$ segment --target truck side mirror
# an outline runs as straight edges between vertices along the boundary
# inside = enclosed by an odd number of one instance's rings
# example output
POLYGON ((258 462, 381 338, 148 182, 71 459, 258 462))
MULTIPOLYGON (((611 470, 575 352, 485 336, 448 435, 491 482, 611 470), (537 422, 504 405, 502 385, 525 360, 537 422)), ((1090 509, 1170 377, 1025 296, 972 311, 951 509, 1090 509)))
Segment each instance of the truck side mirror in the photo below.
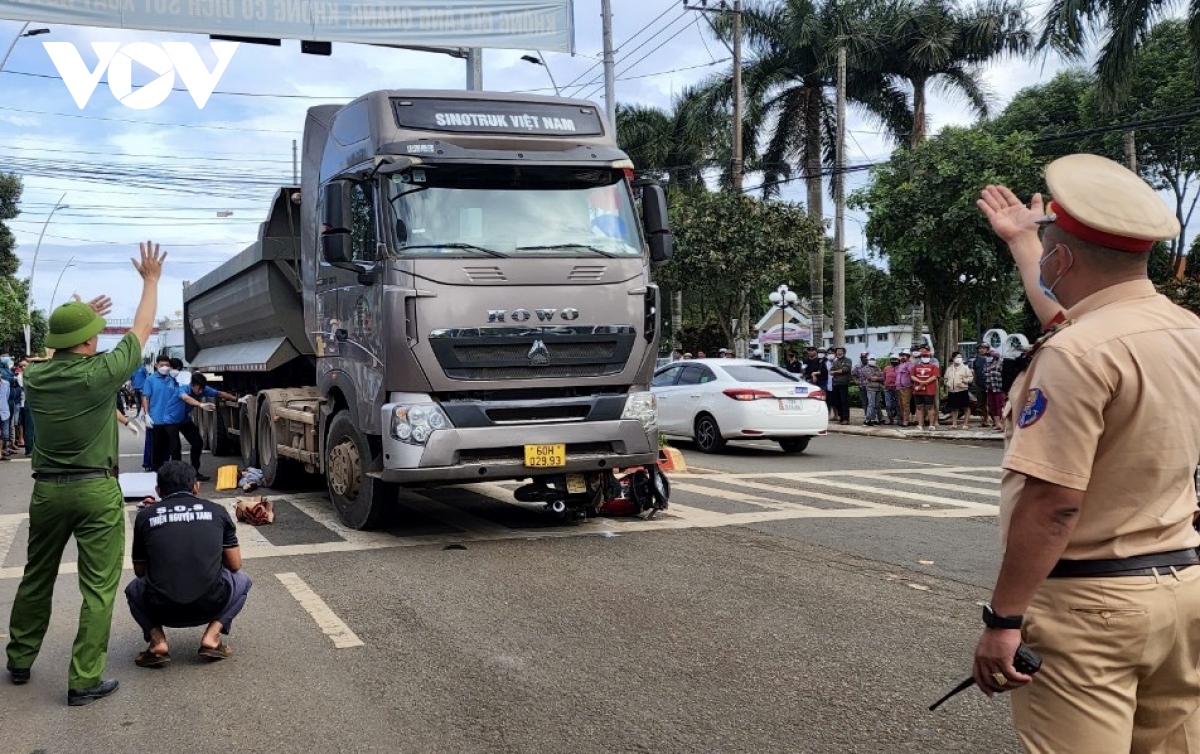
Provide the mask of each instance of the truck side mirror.
POLYGON ((673 239, 669 229, 667 206, 664 188, 655 183, 649 183, 643 186, 642 194, 643 226, 650 249, 651 262, 664 263, 671 258, 673 251, 673 239))
POLYGON ((351 214, 351 208, 352 204, 351 195, 352 182, 348 180, 334 180, 329 182, 321 188, 321 218, 322 232, 348 232, 352 229, 353 220, 351 214))
POLYGON ((321 223, 319 240, 322 256, 329 265, 356 272, 361 276, 366 273, 366 268, 354 261, 351 247, 353 218, 351 212, 352 203, 351 194, 353 183, 348 180, 333 180, 321 188, 321 223))

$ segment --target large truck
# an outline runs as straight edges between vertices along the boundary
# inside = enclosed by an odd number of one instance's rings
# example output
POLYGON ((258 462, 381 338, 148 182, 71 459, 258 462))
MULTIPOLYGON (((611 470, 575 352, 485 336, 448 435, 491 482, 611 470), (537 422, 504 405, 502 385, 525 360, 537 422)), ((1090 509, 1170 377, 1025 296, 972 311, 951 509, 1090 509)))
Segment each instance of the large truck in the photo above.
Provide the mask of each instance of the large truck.
MULTIPOLYGON (((353 529, 379 526, 396 507, 398 487, 525 479, 517 499, 544 502, 557 511, 584 513, 615 490, 613 471, 655 465, 659 448, 655 399, 648 388, 658 350, 661 306, 650 268, 670 259, 672 248, 663 189, 653 181, 635 180, 632 162, 617 146, 612 127, 591 102, 529 95, 451 91, 375 91, 346 104, 309 108, 304 130, 300 186, 281 187, 253 245, 184 289, 185 350, 192 369, 219 376, 226 391, 243 397, 204 416, 213 454, 240 454, 243 465, 261 468, 268 486, 286 484, 291 473, 322 474, 340 519, 353 529)), ((665 506, 664 479, 653 486, 665 506)))

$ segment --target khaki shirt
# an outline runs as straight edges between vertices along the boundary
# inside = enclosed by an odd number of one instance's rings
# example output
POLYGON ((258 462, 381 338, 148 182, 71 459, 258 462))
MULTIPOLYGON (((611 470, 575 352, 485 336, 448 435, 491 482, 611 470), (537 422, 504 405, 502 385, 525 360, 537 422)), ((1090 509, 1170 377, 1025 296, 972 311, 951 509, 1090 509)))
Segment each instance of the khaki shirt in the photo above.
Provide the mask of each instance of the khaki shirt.
POLYGON ((94 470, 112 470, 118 466, 118 423, 116 417, 116 393, 141 364, 141 343, 131 331, 125 335, 116 348, 109 352, 90 357, 60 349, 47 361, 30 364, 25 373, 27 408, 31 413, 36 437, 32 459, 32 471, 42 473, 94 470))
POLYGON ((1149 280, 1117 284, 1091 295, 1065 313, 1069 324, 1054 334, 1037 350, 1028 369, 1014 381, 1005 413, 1006 446, 1001 487, 1001 531, 1006 539, 1012 512, 1027 476, 1086 493, 1079 516, 1063 557, 1067 559, 1109 559, 1198 547, 1200 536, 1192 526, 1197 507, 1193 476, 1200 458, 1200 319, 1157 293, 1149 280))

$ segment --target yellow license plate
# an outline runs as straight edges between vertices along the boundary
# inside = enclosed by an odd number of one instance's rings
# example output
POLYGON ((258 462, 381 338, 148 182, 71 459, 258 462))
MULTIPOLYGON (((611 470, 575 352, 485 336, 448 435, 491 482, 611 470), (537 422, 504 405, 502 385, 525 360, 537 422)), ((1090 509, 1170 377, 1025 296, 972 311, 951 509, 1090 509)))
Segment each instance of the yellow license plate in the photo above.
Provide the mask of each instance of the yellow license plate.
POLYGON ((566 465, 565 444, 541 444, 537 445, 524 445, 525 461, 525 466, 536 468, 561 467, 566 465))
POLYGON ((566 480, 567 492, 570 494, 577 494, 587 492, 587 485, 584 475, 580 473, 572 473, 566 475, 566 480))

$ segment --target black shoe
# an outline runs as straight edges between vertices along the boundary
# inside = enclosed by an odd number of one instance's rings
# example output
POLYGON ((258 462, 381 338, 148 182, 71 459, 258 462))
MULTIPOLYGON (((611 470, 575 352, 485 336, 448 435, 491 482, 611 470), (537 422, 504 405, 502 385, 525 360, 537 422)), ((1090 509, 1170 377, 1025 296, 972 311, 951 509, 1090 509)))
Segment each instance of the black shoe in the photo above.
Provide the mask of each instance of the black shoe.
POLYGON ((197 472, 195 476, 195 479, 200 482, 206 482, 211 480, 210 476, 197 472))
POLYGON ((31 669, 17 669, 10 667, 7 668, 12 683, 16 685, 22 685, 28 682, 31 678, 31 669))
POLYGON ((116 679, 105 680, 93 687, 80 690, 68 689, 68 702, 69 706, 83 706, 109 695, 117 690, 119 684, 116 679))

